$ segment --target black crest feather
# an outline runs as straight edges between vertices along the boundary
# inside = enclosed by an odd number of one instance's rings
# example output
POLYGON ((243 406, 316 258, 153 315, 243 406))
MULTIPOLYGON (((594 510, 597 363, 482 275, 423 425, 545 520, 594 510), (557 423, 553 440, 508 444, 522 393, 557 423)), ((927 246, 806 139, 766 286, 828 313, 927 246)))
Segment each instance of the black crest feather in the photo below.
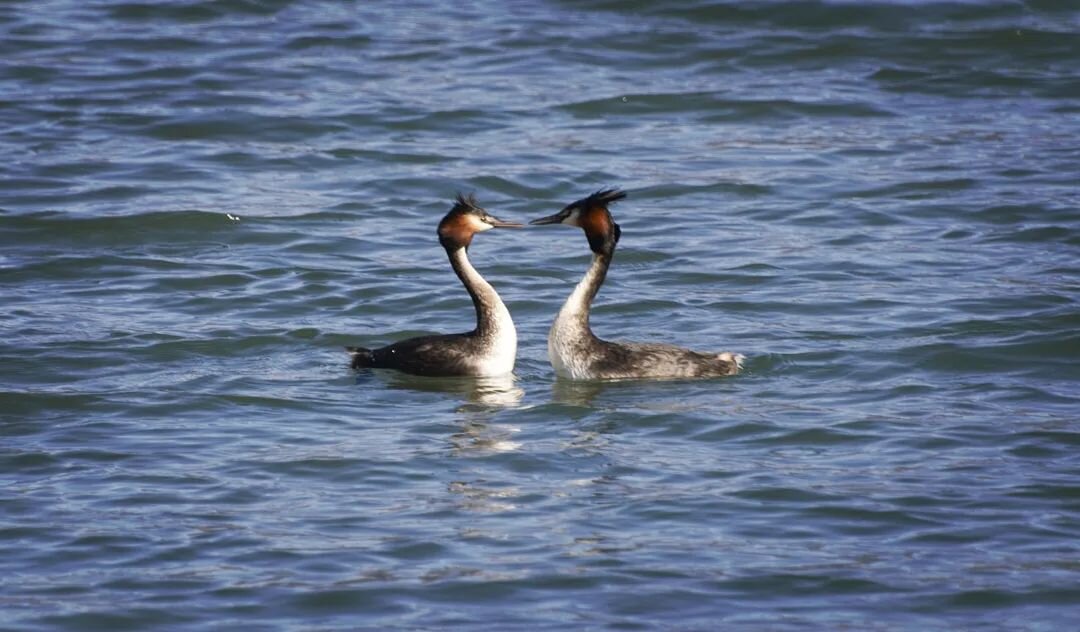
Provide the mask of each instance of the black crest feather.
POLYGON ((627 197, 627 193, 616 188, 600 190, 581 200, 577 203, 583 207, 594 206, 606 206, 612 203, 623 199, 627 197))
POLYGON ((455 201, 456 210, 466 211, 471 210, 481 210, 474 193, 464 194, 459 192, 456 196, 455 201))

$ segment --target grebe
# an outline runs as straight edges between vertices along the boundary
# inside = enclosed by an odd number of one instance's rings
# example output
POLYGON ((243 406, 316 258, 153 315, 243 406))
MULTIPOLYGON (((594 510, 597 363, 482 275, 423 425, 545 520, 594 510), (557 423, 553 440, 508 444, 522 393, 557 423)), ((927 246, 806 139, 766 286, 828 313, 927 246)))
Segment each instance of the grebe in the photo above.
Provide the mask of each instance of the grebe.
POLYGON ((495 290, 472 266, 467 256, 467 251, 474 234, 498 227, 522 227, 522 224, 497 219, 479 207, 473 195, 463 196, 459 193, 454 205, 438 226, 439 241, 446 251, 450 264, 470 295, 476 310, 477 324, 475 330, 459 334, 420 336, 404 340, 376 349, 353 347, 345 348, 352 355, 351 368, 388 368, 423 376, 497 376, 511 373, 515 362, 517 342, 516 332, 510 313, 495 290))
POLYGON ((550 330, 548 344, 550 362, 558 376, 578 380, 609 379, 713 377, 735 375, 740 369, 744 356, 730 352, 714 353, 701 353, 666 344, 648 343, 616 343, 602 340, 595 336, 589 326, 590 306, 606 277, 621 231, 608 210, 608 205, 626 197, 626 193, 615 189, 599 191, 567 206, 557 214, 531 221, 531 225, 550 224, 564 224, 583 228, 593 254, 592 263, 559 312, 550 330))

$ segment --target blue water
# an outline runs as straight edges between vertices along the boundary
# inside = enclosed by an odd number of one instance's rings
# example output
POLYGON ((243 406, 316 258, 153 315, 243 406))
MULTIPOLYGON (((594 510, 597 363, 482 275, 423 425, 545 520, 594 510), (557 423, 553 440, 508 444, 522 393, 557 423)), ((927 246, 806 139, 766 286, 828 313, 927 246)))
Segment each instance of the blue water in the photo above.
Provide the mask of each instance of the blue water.
POLYGON ((0 3, 0 596, 2 630, 415 630, 452 628, 486 630, 1067 630, 1080 621, 1080 10, 1072 2, 500 2, 384 4, 321 2, 49 0, 0 3), (600 336, 746 353, 747 372, 724 380, 581 384, 556 380, 547 361, 546 329, 590 259, 581 231, 555 226, 478 235, 469 254, 510 306, 519 330, 519 362, 512 380, 436 380, 348 370, 344 344, 378 346, 409 335, 469 330, 473 311, 433 233, 456 192, 472 192, 496 216, 521 221, 552 213, 573 200, 610 185, 630 192, 613 210, 623 238, 592 320, 600 336))

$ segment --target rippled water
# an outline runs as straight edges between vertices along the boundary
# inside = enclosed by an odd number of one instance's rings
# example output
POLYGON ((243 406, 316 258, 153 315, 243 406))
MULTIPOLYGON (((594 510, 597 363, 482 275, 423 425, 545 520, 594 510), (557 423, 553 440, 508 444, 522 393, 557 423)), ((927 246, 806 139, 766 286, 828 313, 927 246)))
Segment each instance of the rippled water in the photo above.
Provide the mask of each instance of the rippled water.
POLYGON ((56 1, 0 3, 0 508, 0 624, 5 629, 1001 629, 1064 630, 1080 619, 1080 367, 1080 74, 1080 13, 1072 2, 740 2, 408 3, 389 6, 326 2, 56 1), (456 191, 473 192, 496 215, 526 221, 607 185, 630 191, 614 210, 624 236, 592 323, 602 337, 662 341, 749 355, 748 372, 730 380, 597 384, 556 381, 546 360, 546 328, 589 260, 581 232, 557 227, 484 233, 470 252, 514 312, 521 342, 514 380, 434 380, 347 371, 343 344, 380 345, 411 334, 468 330, 473 311, 433 234, 456 191))

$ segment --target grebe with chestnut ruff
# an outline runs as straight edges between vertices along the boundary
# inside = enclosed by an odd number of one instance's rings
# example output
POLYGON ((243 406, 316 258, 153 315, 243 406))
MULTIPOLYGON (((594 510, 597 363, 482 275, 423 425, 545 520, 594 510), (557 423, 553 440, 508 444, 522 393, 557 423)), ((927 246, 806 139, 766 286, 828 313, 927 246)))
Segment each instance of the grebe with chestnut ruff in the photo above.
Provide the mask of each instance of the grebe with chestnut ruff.
POLYGON ((523 224, 499 220, 478 205, 474 196, 458 194, 454 205, 438 226, 439 241, 447 253, 451 266, 470 295, 476 311, 477 324, 475 329, 467 333, 415 337, 375 349, 356 347, 345 348, 352 356, 351 366, 355 369, 372 368, 387 368, 422 376, 497 376, 511 373, 514 367, 517 347, 516 331, 510 313, 493 287, 472 266, 466 253, 475 233, 501 227, 522 227, 523 224))
POLYGON ((591 304, 605 279, 621 232, 609 213, 608 205, 626 197, 626 193, 615 189, 601 190, 567 206, 556 214, 534 220, 529 224, 562 224, 583 228, 593 255, 590 266, 560 310, 550 330, 548 341, 549 360, 558 376, 577 380, 691 378, 727 376, 736 374, 740 370, 744 356, 730 352, 702 353, 660 343, 619 343, 602 340, 592 333, 589 322, 591 304))

